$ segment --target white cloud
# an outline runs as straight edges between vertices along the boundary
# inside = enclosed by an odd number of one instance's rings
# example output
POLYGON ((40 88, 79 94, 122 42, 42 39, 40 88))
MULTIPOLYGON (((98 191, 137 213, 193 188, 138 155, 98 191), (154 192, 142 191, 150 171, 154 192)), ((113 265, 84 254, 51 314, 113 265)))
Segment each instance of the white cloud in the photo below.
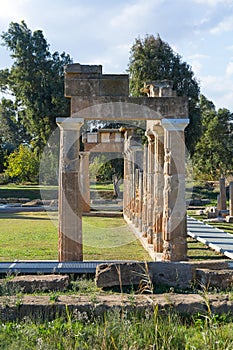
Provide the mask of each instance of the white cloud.
POLYGON ((201 79, 201 84, 202 92, 208 99, 212 100, 216 107, 219 108, 227 108, 233 111, 233 80, 225 76, 217 76, 209 75, 207 76, 203 76, 201 79))
POLYGON ((224 20, 219 23, 218 24, 218 25, 211 29, 210 32, 212 34, 220 34, 226 32, 232 31, 233 29, 233 14, 232 16, 228 16, 224 18, 224 20))
POLYGON ((229 78, 230 77, 233 75, 233 62, 231 62, 233 61, 229 62, 226 68, 226 74, 229 78))
POLYGON ((0 14, 0 18, 3 19, 9 20, 14 20, 23 19, 25 9, 26 9, 30 2, 30 0, 20 0, 16 1, 12 0, 8 0, 6 1, 1 1, 0 7, 1 9, 0 14))
POLYGON ((112 27, 117 27, 122 29, 125 28, 140 28, 141 24, 145 25, 146 23, 146 17, 150 17, 151 11, 154 7, 154 6, 160 2, 162 1, 158 0, 140 0, 134 3, 129 3, 125 6, 123 8, 122 13, 118 14, 111 19, 110 23, 112 27), (144 18, 145 23, 142 23, 142 22, 144 18))
POLYGON ((231 0, 194 0, 194 2, 201 4, 213 6, 215 6, 222 3, 225 4, 229 4, 227 3, 231 4, 231 0))
POLYGON ((208 56, 203 54, 192 54, 194 55, 187 56, 189 62, 192 67, 192 69, 195 73, 197 75, 201 73, 204 64, 203 61, 204 60, 209 57, 208 56))

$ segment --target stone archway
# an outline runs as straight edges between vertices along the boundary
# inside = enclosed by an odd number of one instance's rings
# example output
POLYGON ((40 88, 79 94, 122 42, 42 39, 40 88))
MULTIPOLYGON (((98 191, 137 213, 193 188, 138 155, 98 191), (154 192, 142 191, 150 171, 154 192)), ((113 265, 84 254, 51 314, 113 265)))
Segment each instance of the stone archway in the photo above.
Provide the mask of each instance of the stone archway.
POLYGON ((59 195, 59 261, 82 260, 82 202, 79 181, 80 160, 79 153, 79 146, 80 128, 85 120, 116 120, 120 121, 133 120, 143 120, 147 122, 146 133, 148 140, 148 147, 145 147, 143 157, 143 170, 133 166, 137 150, 133 144, 129 134, 125 139, 125 182, 127 190, 124 196, 124 216, 140 229, 147 238, 149 244, 153 244, 155 251, 162 253, 162 260, 171 261, 185 260, 187 255, 186 232, 185 177, 185 157, 184 130, 188 123, 188 99, 184 97, 177 97, 168 82, 153 82, 145 85, 151 87, 148 91, 149 97, 129 97, 129 80, 128 75, 108 75, 102 74, 102 66, 92 66, 76 64, 66 66, 65 72, 65 96, 71 98, 71 115, 67 118, 56 118, 61 131, 60 166, 59 195))

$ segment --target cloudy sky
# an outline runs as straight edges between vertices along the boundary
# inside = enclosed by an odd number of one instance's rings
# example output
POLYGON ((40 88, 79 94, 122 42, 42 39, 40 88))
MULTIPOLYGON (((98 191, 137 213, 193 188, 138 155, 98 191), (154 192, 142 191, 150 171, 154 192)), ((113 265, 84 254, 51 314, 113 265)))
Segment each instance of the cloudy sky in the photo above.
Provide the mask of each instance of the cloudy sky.
MULTIPOLYGON (((175 51, 181 55, 183 60, 190 64, 201 86, 202 92, 207 98, 213 101, 217 108, 225 107, 233 111, 233 0, 82 0, 0 0, 0 33, 7 31, 10 21, 19 22, 23 19, 32 31, 41 29, 50 45, 50 52, 56 51, 69 53, 75 62, 79 62, 83 64, 103 64, 103 73, 125 73, 128 64, 130 48, 138 36, 142 38, 147 34, 160 35, 175 51)), ((0 68, 5 68, 11 64, 9 54, 4 47, 0 47, 0 68)))

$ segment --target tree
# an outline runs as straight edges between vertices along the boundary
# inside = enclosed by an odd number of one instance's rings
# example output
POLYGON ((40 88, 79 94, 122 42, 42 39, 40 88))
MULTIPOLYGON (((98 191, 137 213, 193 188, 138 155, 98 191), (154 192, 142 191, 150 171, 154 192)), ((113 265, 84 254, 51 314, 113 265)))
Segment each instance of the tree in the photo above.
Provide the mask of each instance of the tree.
POLYGON ((202 134, 199 141, 197 142, 193 159, 194 170, 197 176, 212 180, 222 176, 233 174, 233 123, 232 125, 233 118, 233 114, 228 110, 224 108, 216 111, 214 104, 203 96, 200 97, 200 107, 202 115, 201 117, 202 129, 202 134))
POLYGON ((8 31, 2 34, 3 44, 11 53, 11 57, 14 61, 10 70, 6 69, 0 71, 0 85, 1 91, 11 93, 15 100, 18 115, 31 138, 31 145, 40 153, 46 142, 49 135, 56 125, 55 121, 56 117, 69 115, 69 102, 64 96, 64 78, 63 69, 65 65, 72 62, 70 56, 63 52, 60 56, 58 52, 51 54, 49 50, 49 46, 41 30, 37 30, 33 32, 29 29, 24 21, 20 23, 10 22, 8 31))
POLYGON ((7 169, 5 170, 5 174, 9 176, 9 177, 17 180, 20 182, 38 182, 38 177, 39 161, 37 155, 27 146, 20 145, 19 148, 9 155, 8 159, 7 160, 7 169))
POLYGON ((123 175, 123 160, 120 154, 119 155, 109 152, 111 153, 103 153, 99 155, 95 155, 91 158, 89 172, 90 170, 90 178, 93 180, 97 179, 97 181, 113 181, 113 176, 115 175, 118 180, 122 179, 123 175))
POLYGON ((172 81, 173 81, 173 87, 177 92, 178 96, 187 96, 189 99, 189 110, 190 124, 186 129, 186 143, 191 154, 193 154, 194 148, 199 136, 200 128, 200 112, 197 106, 200 90, 199 85, 190 66, 186 62, 182 62, 181 56, 173 51, 169 44, 162 40, 158 34, 156 38, 152 35, 148 35, 143 39, 137 38, 131 49, 128 69, 130 76, 130 91, 132 96, 140 96, 140 91, 145 81, 160 80, 166 79, 172 81))
POLYGON ((1 131, 0 142, 4 148, 8 148, 5 145, 10 144, 13 149, 17 148, 21 143, 28 143, 30 139, 27 133, 25 128, 22 124, 20 117, 17 113, 17 109, 14 102, 9 99, 2 98, 0 105, 0 129, 1 131))
POLYGON ((15 150, 20 144, 24 142, 26 143, 28 139, 25 129, 22 124, 19 118, 17 118, 17 112, 13 101, 2 98, 0 105, 0 174, 4 170, 4 166, 5 160, 9 154, 15 150))

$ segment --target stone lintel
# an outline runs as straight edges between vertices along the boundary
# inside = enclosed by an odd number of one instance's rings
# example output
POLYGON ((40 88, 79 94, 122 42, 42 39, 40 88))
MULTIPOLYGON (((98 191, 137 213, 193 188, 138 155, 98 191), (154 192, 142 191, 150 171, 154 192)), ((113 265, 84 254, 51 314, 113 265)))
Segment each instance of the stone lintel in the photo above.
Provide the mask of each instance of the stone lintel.
POLYGON ((117 143, 84 143, 84 148, 85 152, 98 153, 105 152, 109 153, 113 153, 117 152, 118 153, 123 153, 124 149, 124 144, 123 142, 119 143, 121 142, 117 143))
MULTIPOLYGON (((189 120, 187 119, 188 111, 188 100, 183 97, 156 98, 140 97, 101 96, 97 97, 79 97, 71 97, 71 117, 82 118, 92 120, 137 120, 158 120, 165 118, 172 121, 166 124, 167 127, 175 119, 184 121, 185 127, 189 120)), ((179 123, 176 121, 176 129, 179 123)))

